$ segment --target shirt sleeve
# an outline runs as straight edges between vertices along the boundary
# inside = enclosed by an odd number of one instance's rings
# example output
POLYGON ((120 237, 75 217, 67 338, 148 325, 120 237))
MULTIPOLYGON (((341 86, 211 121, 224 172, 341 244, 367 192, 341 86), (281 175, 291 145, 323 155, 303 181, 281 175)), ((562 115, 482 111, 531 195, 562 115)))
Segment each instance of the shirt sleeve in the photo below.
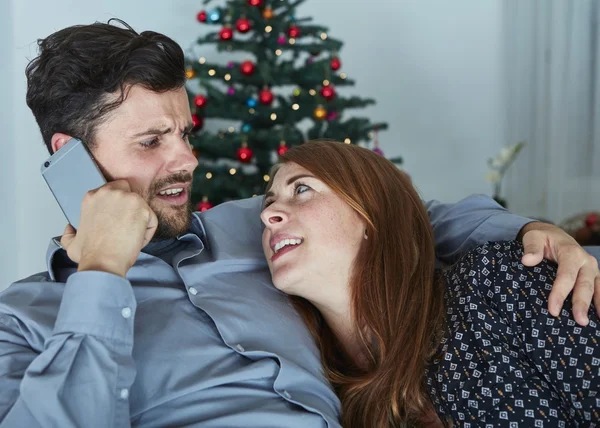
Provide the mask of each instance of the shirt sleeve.
POLYGON ((437 259, 448 264, 453 263, 463 254, 472 249, 489 241, 515 240, 522 227, 533 220, 512 214, 495 202, 492 198, 482 195, 472 195, 454 204, 444 204, 434 200, 424 203, 429 214, 434 233, 437 259))
POLYGON ((45 342, 42 352, 33 349, 26 340, 27 320, 18 318, 5 310, 0 313, 0 409, 0 427, 36 427, 49 426, 72 427, 130 427, 129 402, 129 390, 135 377, 135 368, 132 356, 134 329, 133 325, 136 303, 131 285, 127 280, 108 273, 90 271, 72 274, 66 283, 63 296, 52 334, 45 342))

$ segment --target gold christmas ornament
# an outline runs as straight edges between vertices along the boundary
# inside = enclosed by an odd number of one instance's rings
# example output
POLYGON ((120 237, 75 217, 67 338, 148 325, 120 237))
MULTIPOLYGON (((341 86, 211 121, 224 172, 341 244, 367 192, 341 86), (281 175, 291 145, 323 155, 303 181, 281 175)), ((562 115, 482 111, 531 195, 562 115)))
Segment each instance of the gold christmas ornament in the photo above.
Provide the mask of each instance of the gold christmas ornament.
POLYGON ((327 113, 326 109, 322 106, 318 106, 314 111, 313 116, 314 114, 314 118, 318 120, 322 120, 326 118, 327 113))
POLYGON ((193 69, 189 68, 188 70, 187 68, 185 72, 187 79, 191 79, 195 77, 196 73, 193 69))
POLYGON ((272 19, 273 17, 273 11, 271 7, 266 7, 263 11, 263 18, 267 20, 272 19))

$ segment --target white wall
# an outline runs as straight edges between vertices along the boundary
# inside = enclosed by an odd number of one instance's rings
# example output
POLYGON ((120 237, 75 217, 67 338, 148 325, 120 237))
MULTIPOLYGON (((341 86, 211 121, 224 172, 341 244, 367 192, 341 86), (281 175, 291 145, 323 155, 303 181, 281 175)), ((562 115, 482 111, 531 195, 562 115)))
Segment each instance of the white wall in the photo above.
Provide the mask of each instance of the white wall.
MULTIPOLYGON (((389 122, 391 129, 380 136, 382 148, 388 156, 403 155, 406 161, 405 166, 425 198, 455 201, 471 193, 489 193, 490 187, 484 180, 487 158, 494 154, 503 143, 503 107, 501 66, 501 1, 393 0, 307 0, 297 16, 314 16, 314 22, 330 27, 330 34, 346 42, 341 54, 344 70, 358 83, 351 92, 377 99, 378 105, 360 113, 389 122)), ((39 166, 47 155, 34 120, 25 103, 25 80, 23 72, 28 60, 36 56, 36 40, 66 26, 120 17, 138 30, 151 29, 168 34, 187 49, 206 27, 197 24, 194 17, 203 4, 197 0, 147 0, 143 2, 119 0, 4 0, 0 5, 0 59, 0 85, 3 102, 0 106, 3 141, 0 162, 3 207, 0 211, 0 231, 4 244, 0 250, 0 290, 11 281, 45 269, 45 252, 50 237, 62 234, 65 221, 39 174, 39 166)))

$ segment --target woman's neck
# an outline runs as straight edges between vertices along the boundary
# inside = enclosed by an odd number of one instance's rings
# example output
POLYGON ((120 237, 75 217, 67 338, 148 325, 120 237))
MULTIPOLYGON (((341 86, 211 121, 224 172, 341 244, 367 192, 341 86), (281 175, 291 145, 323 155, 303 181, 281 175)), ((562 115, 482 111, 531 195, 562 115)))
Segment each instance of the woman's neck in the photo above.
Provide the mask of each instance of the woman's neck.
POLYGON ((366 368, 368 361, 366 350, 361 341, 353 319, 351 308, 349 302, 341 302, 337 305, 324 305, 316 302, 312 302, 315 307, 319 310, 327 324, 343 347, 345 352, 359 368, 366 368))

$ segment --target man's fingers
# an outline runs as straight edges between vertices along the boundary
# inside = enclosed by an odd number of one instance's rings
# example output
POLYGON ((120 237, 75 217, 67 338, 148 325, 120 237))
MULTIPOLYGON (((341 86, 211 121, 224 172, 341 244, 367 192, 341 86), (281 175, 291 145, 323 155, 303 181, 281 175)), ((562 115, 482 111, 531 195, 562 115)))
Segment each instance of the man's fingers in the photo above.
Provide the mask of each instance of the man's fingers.
POLYGON ((149 212, 149 217, 145 233, 143 246, 142 248, 146 246, 151 240, 155 233, 158 225, 158 220, 156 215, 152 209, 148 208, 149 212))
POLYGON ((131 192, 131 186, 130 186, 128 181, 123 179, 119 179, 121 180, 115 180, 108 183, 104 186, 103 187, 120 190, 128 192, 131 192))
POLYGON ((558 266, 557 275, 551 292, 549 298, 549 310, 552 315, 558 316, 565 300, 574 287, 582 264, 580 257, 576 254, 568 253, 563 255, 557 260, 558 266))
POLYGON ((71 243, 75 237, 76 235, 76 230, 69 223, 65 228, 60 242, 62 247, 66 249, 71 243))
POLYGON ((541 233, 536 233, 539 231, 531 231, 525 235, 523 239, 524 255, 522 259, 522 263, 527 266, 534 266, 540 263, 544 257, 545 241, 544 235, 541 233))
POLYGON ((580 271, 576 282, 572 300, 573 304, 573 312, 575 320, 580 325, 585 326, 589 323, 588 312, 591 303, 594 296, 594 284, 597 271, 594 266, 584 265, 580 271))

